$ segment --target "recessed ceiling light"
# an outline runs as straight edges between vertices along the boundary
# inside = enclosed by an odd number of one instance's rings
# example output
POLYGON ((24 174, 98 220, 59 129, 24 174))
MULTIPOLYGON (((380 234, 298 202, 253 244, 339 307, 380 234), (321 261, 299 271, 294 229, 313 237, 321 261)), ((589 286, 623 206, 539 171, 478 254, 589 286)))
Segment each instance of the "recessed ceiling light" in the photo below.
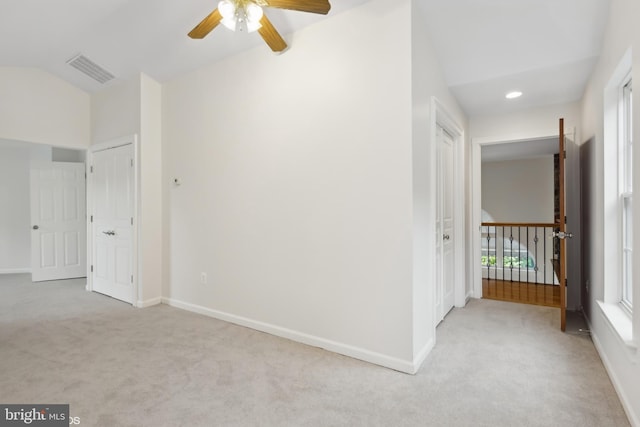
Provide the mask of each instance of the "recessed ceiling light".
POLYGON ((508 93, 504 96, 508 99, 514 99, 519 97, 522 96, 522 92, 518 91, 513 91, 508 93))

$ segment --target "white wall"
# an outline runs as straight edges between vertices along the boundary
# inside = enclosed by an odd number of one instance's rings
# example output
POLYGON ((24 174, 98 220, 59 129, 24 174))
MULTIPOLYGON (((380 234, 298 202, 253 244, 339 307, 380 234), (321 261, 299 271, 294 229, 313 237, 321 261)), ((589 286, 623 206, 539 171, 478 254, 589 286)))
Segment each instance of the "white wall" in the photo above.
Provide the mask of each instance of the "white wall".
MULTIPOLYGON (((431 99, 434 95, 455 119, 462 128, 467 128, 466 118, 455 100, 449 92, 443 77, 441 69, 431 42, 428 30, 424 24, 424 12, 421 1, 412 0, 411 49, 412 61, 411 75, 412 107, 412 152, 413 206, 413 343, 413 359, 417 364, 435 342, 434 285, 435 281, 433 260, 435 259, 433 236, 435 232, 435 195, 433 191, 435 187, 435 171, 431 164, 432 148, 436 141, 431 141, 431 115, 436 113, 431 108, 431 99)), ((465 247, 465 238, 461 235, 455 243, 465 247)))
POLYGON ((139 290, 139 299, 147 304, 160 302, 164 278, 162 261, 164 232, 162 194, 163 189, 162 158, 162 89, 160 84, 142 73, 140 77, 140 189, 141 193, 140 220, 140 278, 143 285, 139 290))
POLYGON ((80 163, 84 163, 86 159, 86 151, 84 150, 67 149, 65 148, 52 147, 52 160, 55 162, 65 162, 80 163))
MULTIPOLYGON (((262 46, 173 80, 163 86, 163 138, 167 180, 178 178, 182 184, 170 187, 170 247, 171 279, 167 289, 169 302, 404 370, 413 370, 413 250, 411 1, 375 0, 297 32, 290 50, 277 57, 262 46), (200 284, 200 272, 207 272, 208 284, 200 284)), ((422 97, 441 83, 427 84, 422 97)))
POLYGON ((30 240, 29 169, 30 159, 41 158, 52 161, 52 146, 83 150, 88 147, 90 139, 90 102, 89 95, 58 78, 43 71, 34 68, 14 67, 0 67, 0 140, 14 140, 9 146, 4 143, 0 146, 0 174, 3 178, 0 182, 0 198, 2 202, 2 209, 0 213, 0 271, 30 271, 30 240), (48 145, 40 146, 31 143, 48 145))
POLYGON ((489 213, 496 222, 521 222, 554 223, 554 163, 553 156, 504 161, 482 162, 482 209, 489 213))
MULTIPOLYGON (((603 107, 604 101, 603 97, 604 89, 624 53, 631 47, 633 51, 633 81, 640 82, 640 29, 637 25, 637 18, 640 14, 640 3, 633 0, 613 0, 602 53, 595 71, 589 82, 582 104, 582 142, 590 144, 591 156, 587 156, 588 169, 586 174, 588 181, 583 184, 592 189, 592 194, 585 209, 589 212, 590 221, 584 225, 591 241, 586 256, 588 262, 584 281, 589 283, 588 300, 585 304, 591 326, 592 336, 614 383, 633 426, 640 426, 640 365, 637 352, 624 345, 607 322, 595 301, 604 299, 604 288, 606 280, 603 267, 606 258, 602 248, 606 237, 604 233, 603 170, 603 151, 613 149, 604 145, 603 107)), ((634 334, 637 338, 640 324, 640 275, 634 274, 634 334)), ((640 109, 635 108, 633 114, 634 140, 639 140, 640 132, 640 109)), ((640 265, 640 251, 634 251, 634 265, 640 265)), ((634 154, 634 166, 640 165, 640 154, 637 150, 634 154)), ((640 210, 636 209, 634 213, 634 223, 640 223, 640 210)), ((633 104, 639 105, 637 91, 634 92, 633 104)), ((638 188, 640 180, 637 174, 634 179, 634 187, 638 188)), ((633 239, 637 242, 640 236, 637 228, 633 239)))
POLYGON ((163 276, 162 258, 164 235, 163 225, 162 196, 163 181, 162 177, 161 114, 162 110, 161 85, 146 75, 142 74, 136 77, 92 95, 91 102, 92 143, 99 143, 135 134, 139 136, 139 201, 138 224, 139 228, 138 291, 138 305, 145 306, 160 303, 161 299, 163 276))
POLYGON ((89 95, 58 78, 45 72, 33 68, 11 67, 0 67, 0 139, 6 139, 46 144, 63 147, 84 149, 89 145, 90 135, 90 104, 89 95))
POLYGON ((139 78, 133 78, 108 87, 104 90, 91 95, 91 143, 94 144, 126 136, 140 133, 141 121, 141 82, 139 78))
POLYGON ((51 161, 51 147, 42 145, 0 140, 0 199, 2 208, 0 210, 0 273, 22 273, 31 271, 31 247, 30 190, 30 165, 32 161, 51 161))
POLYGON ((513 113, 501 115, 492 115, 474 116, 469 119, 471 138, 477 140, 491 139, 505 141, 537 138, 543 136, 556 135, 558 130, 558 119, 565 118, 565 130, 571 130, 575 128, 579 133, 581 121, 580 103, 576 102, 517 111, 513 113))
POLYGON ((0 198, 2 205, 0 212, 0 273, 23 272, 30 271, 30 203, 29 176, 30 154, 28 147, 4 147, 0 144, 0 198))

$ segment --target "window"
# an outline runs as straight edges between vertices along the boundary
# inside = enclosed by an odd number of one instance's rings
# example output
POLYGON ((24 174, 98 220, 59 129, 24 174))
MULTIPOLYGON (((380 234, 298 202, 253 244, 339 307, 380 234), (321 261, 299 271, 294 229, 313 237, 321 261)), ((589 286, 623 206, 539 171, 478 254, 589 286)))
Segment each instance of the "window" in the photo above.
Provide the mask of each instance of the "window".
POLYGON ((603 122, 604 126, 603 173, 603 215, 604 237, 602 244, 604 283, 604 293, 597 303, 604 318, 633 355, 640 354, 637 350, 640 339, 640 309, 633 310, 633 257, 638 258, 633 253, 633 192, 632 181, 633 177, 632 110, 632 55, 630 47, 622 58, 604 89, 603 122))
POLYGON ((630 312, 632 308, 633 266, 632 254, 633 248, 633 210, 632 195, 633 191, 632 182, 633 175, 632 166, 632 82, 630 73, 624 80, 621 86, 619 98, 620 102, 618 114, 619 124, 618 140, 619 146, 619 191, 621 246, 620 302, 624 309, 630 312))

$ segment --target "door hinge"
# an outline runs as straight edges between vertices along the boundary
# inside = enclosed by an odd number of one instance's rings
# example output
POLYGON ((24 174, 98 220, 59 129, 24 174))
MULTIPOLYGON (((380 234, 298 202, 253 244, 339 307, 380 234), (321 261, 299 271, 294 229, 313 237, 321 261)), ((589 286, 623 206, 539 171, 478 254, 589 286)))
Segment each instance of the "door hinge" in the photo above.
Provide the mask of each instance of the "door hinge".
POLYGON ((134 162, 132 158, 131 161, 130 159, 131 167, 135 166, 134 165, 134 162))
POLYGON ((131 225, 133 225, 133 217, 131 217, 131 225))
POLYGON ((90 167, 90 173, 93 173, 94 171, 92 164, 90 167))
POLYGON ((131 283, 133 283, 133 275, 131 275, 131 283))
POLYGON ((94 268, 92 264, 90 270, 92 273, 94 270, 94 268))
POLYGON ((90 216, 90 220, 93 224, 93 215, 90 216))

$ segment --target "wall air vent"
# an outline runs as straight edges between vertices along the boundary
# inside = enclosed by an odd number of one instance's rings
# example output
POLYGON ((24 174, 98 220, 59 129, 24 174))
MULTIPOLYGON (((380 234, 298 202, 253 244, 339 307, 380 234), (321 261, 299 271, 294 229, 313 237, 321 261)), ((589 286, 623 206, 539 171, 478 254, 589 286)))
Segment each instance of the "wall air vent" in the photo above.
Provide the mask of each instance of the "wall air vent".
POLYGON ((115 78, 115 76, 89 59, 85 55, 79 54, 68 60, 67 63, 68 64, 95 80, 102 84, 103 84, 115 78))

